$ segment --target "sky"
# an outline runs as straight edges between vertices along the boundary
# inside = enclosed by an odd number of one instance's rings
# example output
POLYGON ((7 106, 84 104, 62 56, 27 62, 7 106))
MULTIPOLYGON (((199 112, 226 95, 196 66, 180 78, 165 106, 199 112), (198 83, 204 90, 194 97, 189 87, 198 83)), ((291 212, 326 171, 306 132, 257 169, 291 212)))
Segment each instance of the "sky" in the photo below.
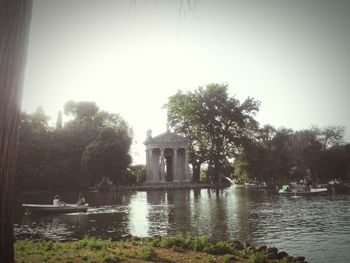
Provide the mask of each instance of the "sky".
POLYGON ((210 83, 229 83, 229 94, 242 101, 249 96, 261 101, 260 111, 256 116, 261 125, 270 124, 278 128, 306 129, 312 126, 342 125, 346 128, 346 140, 350 140, 350 1, 344 0, 182 0, 105 0, 101 1, 81 0, 34 0, 31 28, 23 95, 22 110, 31 113, 39 106, 43 106, 45 113, 51 117, 51 122, 55 123, 58 112, 68 100, 83 101, 95 101, 100 109, 120 114, 134 130, 132 153, 135 164, 145 163, 145 148, 143 144, 148 129, 152 130, 153 137, 166 131, 166 110, 161 107, 179 90, 190 91, 210 83))

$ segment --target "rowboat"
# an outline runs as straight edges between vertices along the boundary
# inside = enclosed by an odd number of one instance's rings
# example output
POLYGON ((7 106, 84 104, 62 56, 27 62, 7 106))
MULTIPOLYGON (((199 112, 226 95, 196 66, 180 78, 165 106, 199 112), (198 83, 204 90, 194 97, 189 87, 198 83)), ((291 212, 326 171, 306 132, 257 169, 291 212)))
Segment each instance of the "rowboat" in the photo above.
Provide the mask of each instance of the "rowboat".
POLYGON ((309 190, 302 190, 296 189, 286 190, 282 188, 283 189, 280 189, 278 193, 283 195, 294 196, 303 196, 314 195, 326 193, 328 189, 326 188, 312 188, 309 190))
POLYGON ((44 213, 65 213, 82 212, 86 212, 88 209, 89 205, 87 204, 82 205, 74 204, 67 204, 56 206, 58 205, 53 205, 33 204, 22 204, 22 208, 23 206, 27 211, 31 212, 44 213))

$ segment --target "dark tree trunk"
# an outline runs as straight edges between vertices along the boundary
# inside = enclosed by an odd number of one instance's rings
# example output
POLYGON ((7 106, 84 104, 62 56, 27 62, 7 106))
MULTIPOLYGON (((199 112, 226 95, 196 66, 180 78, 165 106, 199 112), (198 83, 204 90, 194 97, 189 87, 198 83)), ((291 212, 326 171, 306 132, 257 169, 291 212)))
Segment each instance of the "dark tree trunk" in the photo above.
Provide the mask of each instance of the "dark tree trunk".
POLYGON ((32 6, 32 0, 0 0, 0 263, 14 262, 13 239, 12 217, 14 180, 17 144, 18 126, 19 121, 21 94, 24 75, 24 68, 28 39, 29 26, 30 22, 32 6))
POLYGON ((221 173, 222 171, 220 162, 217 160, 215 160, 214 163, 214 176, 213 180, 216 185, 220 185, 221 183, 221 173))
POLYGON ((193 182, 198 183, 200 178, 200 170, 201 164, 198 162, 192 162, 193 172, 193 182))

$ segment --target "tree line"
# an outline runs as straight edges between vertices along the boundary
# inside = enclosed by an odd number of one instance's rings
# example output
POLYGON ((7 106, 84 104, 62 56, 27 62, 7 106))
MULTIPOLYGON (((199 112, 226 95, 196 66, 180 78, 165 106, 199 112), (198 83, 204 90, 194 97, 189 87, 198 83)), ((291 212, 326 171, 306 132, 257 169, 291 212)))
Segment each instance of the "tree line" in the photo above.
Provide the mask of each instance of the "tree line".
POLYGON ((99 109, 94 102, 83 102, 68 101, 64 106, 64 114, 71 119, 63 124, 61 111, 58 115, 56 125, 49 126, 49 116, 46 116, 42 107, 38 107, 36 111, 30 114, 22 112, 20 119, 19 132, 16 177, 16 187, 25 190, 44 190, 86 188, 97 184, 103 177, 107 177, 117 184, 132 183, 133 176, 126 176, 131 163, 130 148, 132 141, 132 131, 125 120, 118 114, 107 112, 99 109))
MULTIPOLYGON (((169 124, 174 131, 189 138, 191 142, 189 149, 194 182, 200 182, 205 170, 205 180, 212 183, 219 183, 222 176, 234 177, 237 182, 260 181, 282 183, 311 176, 313 180, 325 182, 335 178, 345 181, 350 180, 350 144, 346 144, 344 138, 344 128, 339 126, 330 126, 322 128, 315 126, 308 129, 298 131, 284 128, 276 128, 270 125, 260 126, 255 117, 260 108, 260 102, 250 97, 241 102, 234 96, 229 96, 227 84, 211 84, 185 93, 181 91, 170 97, 165 107, 167 111, 169 124)), ((63 114, 70 120, 62 124, 62 112, 58 114, 55 126, 49 126, 49 117, 45 115, 43 108, 39 106, 35 112, 30 114, 23 112, 20 121, 16 177, 16 186, 24 190, 48 190, 85 188, 96 185, 103 177, 107 177, 118 185, 126 185, 144 182, 146 174, 144 165, 131 166, 130 148, 132 141, 132 130, 120 115, 100 110, 94 102, 83 102, 68 101, 64 106, 63 114)))
POLYGON ((181 91, 170 97, 168 103, 164 106, 167 110, 169 125, 177 132, 184 135, 190 139, 190 160, 193 170, 193 181, 200 181, 201 168, 206 167, 208 173, 206 177, 210 182, 219 183, 222 175, 232 176, 239 182, 256 181, 254 180, 280 183, 311 176, 313 180, 322 181, 338 178, 346 181, 350 179, 350 144, 344 141, 344 128, 339 126, 330 126, 322 128, 315 126, 308 129, 296 131, 291 129, 278 128, 268 125, 261 127, 255 118, 260 106, 260 102, 250 97, 241 102, 234 96, 230 96, 228 92, 228 84, 218 84, 214 83, 185 93, 181 91))

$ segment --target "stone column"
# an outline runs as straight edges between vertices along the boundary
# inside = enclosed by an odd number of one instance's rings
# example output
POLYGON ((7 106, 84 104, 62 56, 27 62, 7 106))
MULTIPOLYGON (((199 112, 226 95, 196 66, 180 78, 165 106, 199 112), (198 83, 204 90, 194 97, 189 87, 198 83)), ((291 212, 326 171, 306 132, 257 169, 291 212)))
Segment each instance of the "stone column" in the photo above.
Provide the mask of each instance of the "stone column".
POLYGON ((189 157, 188 150, 189 149, 185 148, 185 170, 184 181, 190 181, 189 174, 189 157))
POLYGON ((146 182, 149 182, 150 180, 150 163, 149 154, 149 150, 147 149, 145 150, 146 156, 146 182))
POLYGON ((165 163, 164 150, 165 150, 164 148, 160 148, 161 158, 161 176, 160 180, 165 182, 165 163))
POLYGON ((173 148, 173 181, 175 182, 179 181, 178 174, 177 160, 178 148, 173 148))
POLYGON ((148 159, 147 174, 148 172, 147 178, 148 176, 147 181, 153 182, 154 181, 153 168, 153 149, 148 149, 147 152, 148 159))

